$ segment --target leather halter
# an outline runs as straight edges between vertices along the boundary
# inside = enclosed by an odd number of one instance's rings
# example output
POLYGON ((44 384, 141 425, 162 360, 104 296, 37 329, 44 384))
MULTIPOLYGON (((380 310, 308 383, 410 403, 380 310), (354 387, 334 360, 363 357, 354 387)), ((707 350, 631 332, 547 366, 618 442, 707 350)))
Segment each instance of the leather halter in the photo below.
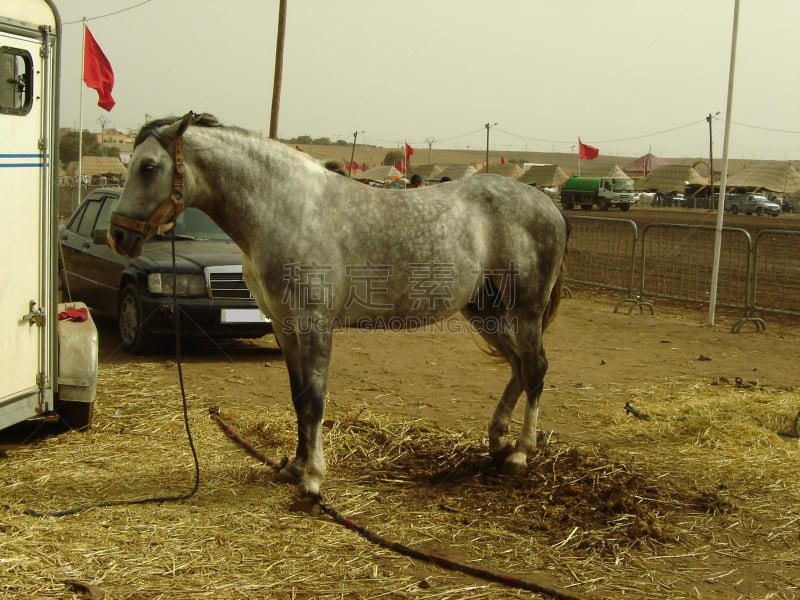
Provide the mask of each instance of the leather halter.
POLYGON ((183 192, 185 171, 184 158, 184 147, 183 138, 180 134, 174 141, 173 156, 174 164, 173 187, 171 195, 164 200, 151 215, 147 221, 127 217, 114 212, 110 217, 110 223, 132 231, 143 233, 146 237, 167 232, 173 228, 178 217, 184 210, 183 192), (169 220, 163 220, 169 216, 169 220))

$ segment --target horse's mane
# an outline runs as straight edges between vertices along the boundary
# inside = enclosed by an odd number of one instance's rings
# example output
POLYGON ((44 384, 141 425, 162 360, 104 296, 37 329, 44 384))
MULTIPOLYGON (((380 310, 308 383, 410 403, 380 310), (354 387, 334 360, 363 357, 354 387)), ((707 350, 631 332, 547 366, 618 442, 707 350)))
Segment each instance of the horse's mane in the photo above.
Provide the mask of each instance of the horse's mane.
MULTIPOLYGON (((148 137, 153 134, 163 146, 165 143, 159 132, 164 128, 170 126, 183 119, 183 116, 179 117, 171 116, 151 120, 144 124, 136 135, 134 143, 134 149, 148 137)), ((238 127, 224 125, 213 115, 209 113, 199 113, 191 115, 191 126, 210 127, 216 127, 234 131, 248 132, 238 127)), ((343 175, 347 175, 340 161, 333 159, 329 159, 324 162, 324 167, 329 171, 343 175)), ((309 159, 315 162, 320 163, 316 159, 304 154, 309 159)))
MULTIPOLYGON (((150 120, 142 126, 135 139, 134 144, 134 149, 150 135, 155 134, 158 138, 157 131, 163 127, 171 125, 184 117, 173 117, 167 117, 150 120)), ((221 127, 222 125, 215 116, 209 113, 199 113, 192 116, 191 124, 196 126, 213 127, 221 127)))
POLYGON ((324 162, 324 167, 329 171, 342 175, 347 175, 342 165, 341 161, 334 159, 329 159, 324 162))

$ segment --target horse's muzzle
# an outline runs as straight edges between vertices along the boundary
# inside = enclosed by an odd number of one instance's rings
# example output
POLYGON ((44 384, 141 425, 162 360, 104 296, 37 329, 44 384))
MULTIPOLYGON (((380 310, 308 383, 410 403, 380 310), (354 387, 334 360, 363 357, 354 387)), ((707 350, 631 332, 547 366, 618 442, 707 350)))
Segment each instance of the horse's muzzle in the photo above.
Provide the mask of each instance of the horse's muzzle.
POLYGON ((141 253, 145 235, 143 233, 130 230, 117 225, 111 224, 107 234, 107 240, 113 252, 124 257, 131 258, 137 258, 141 253))

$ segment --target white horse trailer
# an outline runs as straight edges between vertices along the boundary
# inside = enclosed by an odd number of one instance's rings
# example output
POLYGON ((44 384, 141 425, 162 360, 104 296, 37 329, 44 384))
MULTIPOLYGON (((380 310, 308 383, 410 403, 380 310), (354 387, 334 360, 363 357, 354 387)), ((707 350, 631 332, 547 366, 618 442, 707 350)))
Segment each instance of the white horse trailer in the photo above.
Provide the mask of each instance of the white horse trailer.
POLYGON ((83 429, 91 424, 96 385, 98 347, 97 330, 87 310, 70 311, 77 319, 62 319, 69 309, 86 309, 83 305, 58 305, 58 214, 57 205, 58 161, 58 116, 61 22, 56 9, 50 0, 2 0, 0 7, 0 194, 3 210, 3 232, 0 236, 0 374, 0 430, 43 413, 58 413, 68 426, 83 429))

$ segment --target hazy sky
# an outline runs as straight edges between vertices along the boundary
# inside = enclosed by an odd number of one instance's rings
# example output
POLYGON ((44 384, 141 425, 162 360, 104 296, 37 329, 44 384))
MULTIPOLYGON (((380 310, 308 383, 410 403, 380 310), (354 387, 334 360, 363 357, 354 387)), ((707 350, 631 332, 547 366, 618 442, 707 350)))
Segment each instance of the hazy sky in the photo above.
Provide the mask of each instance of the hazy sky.
MULTIPOLYGON (((722 157, 734 0, 370 0, 289 0, 279 130, 280 138, 306 135, 351 141, 356 130, 361 142, 392 147, 406 140, 415 147, 427 147, 426 138, 435 138, 433 148, 486 148, 486 123, 496 123, 490 134, 491 150, 572 151, 579 136, 606 155, 638 156, 649 151, 664 157, 708 156, 709 143, 708 114, 722 111, 713 122, 714 160, 722 157)), ((61 126, 79 126, 82 25, 83 17, 114 68, 116 105, 109 114, 97 107, 97 92, 83 87, 83 126, 99 131, 99 117, 108 116, 110 128, 137 129, 149 116, 181 115, 189 110, 214 113, 222 122, 265 132, 269 129, 279 0, 55 0, 64 23, 61 126)), ((796 66, 800 49, 800 3, 796 0, 741 0, 729 157, 800 160, 800 81, 796 66)))

